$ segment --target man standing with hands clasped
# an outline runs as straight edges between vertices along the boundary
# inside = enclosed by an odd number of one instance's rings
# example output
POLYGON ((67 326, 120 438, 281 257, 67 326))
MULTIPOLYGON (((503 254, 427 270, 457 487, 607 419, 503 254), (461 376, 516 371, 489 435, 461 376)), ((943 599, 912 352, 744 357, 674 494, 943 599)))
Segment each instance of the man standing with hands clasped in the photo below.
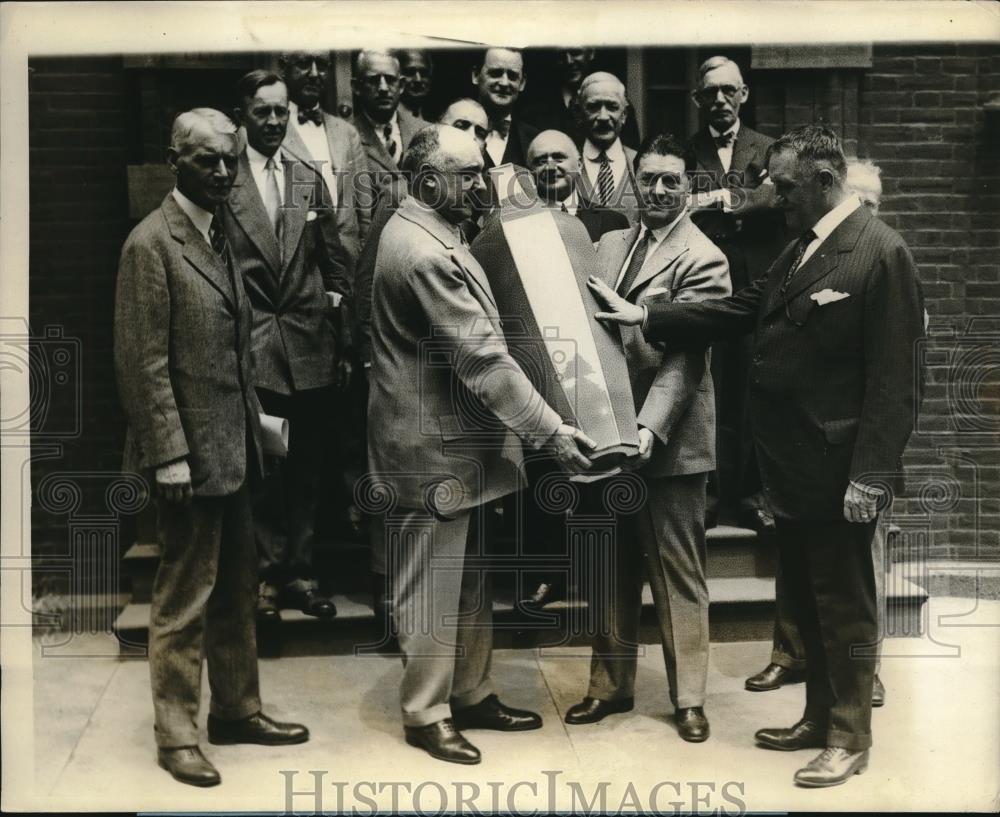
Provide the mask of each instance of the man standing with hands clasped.
POLYGON ((901 456, 912 429, 917 386, 912 349, 924 330, 922 296, 912 256, 900 236, 869 213, 845 186, 846 162, 838 136, 825 126, 802 126, 780 137, 767 152, 767 166, 780 205, 799 239, 784 250, 765 276, 730 298, 701 304, 629 303, 595 278, 590 286, 609 309, 597 317, 628 325, 640 325, 646 338, 676 348, 704 346, 715 340, 753 332, 749 398, 762 485, 775 512, 779 555, 794 617, 804 642, 808 667, 805 714, 792 727, 761 729, 754 736, 762 747, 784 751, 821 747, 823 751, 795 774, 795 783, 810 787, 837 785, 866 770, 871 743, 871 700, 878 633, 871 543, 879 511, 901 480, 901 456))

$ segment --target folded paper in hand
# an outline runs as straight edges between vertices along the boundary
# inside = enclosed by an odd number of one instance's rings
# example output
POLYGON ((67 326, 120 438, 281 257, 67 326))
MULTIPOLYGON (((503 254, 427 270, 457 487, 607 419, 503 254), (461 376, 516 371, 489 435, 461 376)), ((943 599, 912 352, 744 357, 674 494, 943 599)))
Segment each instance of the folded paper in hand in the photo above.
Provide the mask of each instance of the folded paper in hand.
POLYGON ((263 450, 265 455, 283 458, 287 457, 289 434, 289 421, 285 418, 260 413, 260 418, 263 450))

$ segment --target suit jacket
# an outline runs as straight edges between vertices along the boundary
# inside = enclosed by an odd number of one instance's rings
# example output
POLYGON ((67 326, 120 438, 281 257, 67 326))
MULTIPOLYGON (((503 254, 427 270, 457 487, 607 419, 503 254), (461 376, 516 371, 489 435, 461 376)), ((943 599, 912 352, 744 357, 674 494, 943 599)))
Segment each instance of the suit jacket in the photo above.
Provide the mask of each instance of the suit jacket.
POLYGON ((440 513, 463 510, 515 491, 521 486, 521 439, 538 448, 557 430, 562 418, 546 404, 511 357, 503 338, 496 303, 484 271, 443 220, 411 197, 405 198, 385 227, 378 251, 373 284, 373 348, 369 398, 368 445, 370 468, 394 493, 400 506, 410 508, 431 507, 440 513))
POLYGON ((401 102, 397 109, 397 115, 401 133, 407 147, 415 134, 432 123, 420 116, 412 113, 401 102))
POLYGON ((328 227, 335 220, 330 208, 315 208, 320 177, 311 167, 312 183, 292 182, 290 162, 285 164, 285 204, 281 209, 282 241, 280 248, 244 151, 240 154, 238 176, 221 215, 236 272, 242 280, 253 308, 252 352, 254 365, 253 380, 255 386, 283 394, 330 385, 334 382, 334 365, 340 351, 328 311, 323 269, 332 269, 340 259, 342 268, 346 253, 328 227))
POLYGON ((762 175, 766 169, 765 154, 773 139, 742 124, 734 144, 730 171, 725 173, 718 156, 717 147, 707 126, 692 136, 689 141, 689 170, 692 174, 692 193, 729 189, 733 206, 730 214, 718 209, 694 211, 692 219, 712 241, 721 248, 729 260, 734 289, 739 290, 763 274, 781 251, 785 243, 785 225, 783 213, 776 208, 774 186, 762 183, 762 175))
POLYGON ((183 457, 190 466, 193 493, 198 496, 222 496, 235 493, 252 473, 261 473, 259 413, 260 407, 252 387, 250 340, 252 310, 239 277, 233 276, 169 193, 162 204, 133 229, 123 247, 118 271, 114 331, 114 358, 120 397, 128 421, 123 469, 144 472, 183 457))
POLYGON ((750 378, 750 407, 757 456, 765 494, 779 517, 806 520, 841 520, 844 493, 850 480, 881 483, 897 489, 902 485, 901 456, 913 426, 917 384, 914 372, 914 346, 923 333, 923 298, 912 257, 901 237, 861 206, 842 222, 795 274, 784 296, 779 289, 794 257, 795 243, 788 246, 764 277, 730 298, 698 305, 650 304, 645 335, 673 346, 687 346, 754 332, 750 378), (849 295, 821 306, 812 296, 826 289, 849 295))
MULTIPOLYGON (((623 327, 622 334, 639 426, 647 427, 655 436, 653 456, 641 472, 648 476, 670 476, 708 472, 715 468, 715 398, 708 351, 703 349, 667 350, 663 344, 647 341, 639 327, 623 327)), ((731 291, 727 262, 716 246, 684 215, 654 252, 630 288, 628 298, 638 303, 687 303, 727 297, 731 291)), ((630 250, 638 237, 641 224, 628 229, 609 233, 601 239, 598 249, 598 266, 605 281, 613 288, 630 250)))
MULTIPOLYGON (((333 168, 337 181, 337 199, 336 222, 341 242, 356 263, 369 228, 371 204, 364 200, 365 185, 357 183, 360 175, 368 169, 368 163, 359 133, 350 123, 324 111, 323 120, 333 168)), ((281 149, 288 157, 307 162, 313 159, 295 127, 289 124, 281 149)))
MULTIPOLYGON (((535 127, 515 115, 512 118, 511 125, 501 164, 506 164, 510 163, 524 167, 527 165, 526 157, 527 149, 533 139, 539 132, 535 127)), ((488 153, 484 153, 484 175, 496 165, 488 153)))
POLYGON ((626 230, 629 226, 628 218, 620 211, 600 207, 579 196, 576 216, 585 226, 592 241, 596 244, 604 234, 616 230, 626 230))
MULTIPOLYGON (((613 192, 608 208, 619 212, 626 216, 631 224, 637 223, 639 219, 640 208, 633 166, 637 151, 623 145, 626 162, 626 170, 613 192)), ((587 165, 581 161, 581 171, 577 186, 579 193, 585 198, 597 203, 598 199, 595 187, 597 179, 591 179, 588 174, 587 165)))

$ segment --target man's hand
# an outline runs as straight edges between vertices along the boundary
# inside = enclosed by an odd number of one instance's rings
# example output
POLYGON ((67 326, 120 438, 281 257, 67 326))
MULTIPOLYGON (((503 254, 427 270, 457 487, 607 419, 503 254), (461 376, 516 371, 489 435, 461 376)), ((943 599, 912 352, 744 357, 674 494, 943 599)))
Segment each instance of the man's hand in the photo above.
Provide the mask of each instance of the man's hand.
POLYGON ((192 498, 192 491, 190 469, 185 458, 157 467, 155 475, 158 493, 167 501, 186 504, 192 498))
POLYGON ((337 362, 335 377, 335 385, 337 389, 343 391, 347 389, 351 381, 353 369, 351 362, 347 357, 343 357, 337 362))
POLYGON ((628 326, 641 324, 645 313, 643 308, 629 302, 620 296, 605 283, 594 276, 590 276, 588 280, 588 286, 595 296, 609 311, 596 313, 595 317, 600 320, 604 320, 628 326))
POLYGON ((654 434, 647 428, 643 427, 639 427, 638 431, 639 441, 639 448, 636 454, 630 457, 626 463, 626 467, 632 470, 638 470, 645 466, 650 460, 653 454, 654 434))
POLYGON ((863 485, 852 481, 849 484, 844 496, 844 516, 848 521, 856 523, 866 523, 875 521, 877 514, 877 506, 878 500, 882 494, 881 490, 863 485))
POLYGON ((558 428, 549 441, 554 457, 565 470, 572 472, 580 472, 585 471, 591 467, 591 462, 581 450, 581 447, 589 452, 596 448, 596 443, 579 429, 564 423, 558 428))

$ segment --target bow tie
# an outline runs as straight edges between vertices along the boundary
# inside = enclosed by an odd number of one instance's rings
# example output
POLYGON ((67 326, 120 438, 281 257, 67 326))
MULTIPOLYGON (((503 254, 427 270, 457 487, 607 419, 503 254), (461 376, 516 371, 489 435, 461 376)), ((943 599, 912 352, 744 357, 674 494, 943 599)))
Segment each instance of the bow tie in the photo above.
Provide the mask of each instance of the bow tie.
POLYGON ((300 109, 298 111, 298 120, 299 124, 304 124, 308 121, 311 121, 318 126, 321 126, 323 122, 323 114, 319 105, 307 110, 300 109))
POLYGON ((731 145, 736 140, 736 135, 733 131, 729 131, 713 138, 717 148, 725 148, 731 145))
POLYGON ((491 131, 495 132, 502 138, 508 138, 511 125, 511 121, 506 119, 498 120, 490 122, 490 127, 491 131))

